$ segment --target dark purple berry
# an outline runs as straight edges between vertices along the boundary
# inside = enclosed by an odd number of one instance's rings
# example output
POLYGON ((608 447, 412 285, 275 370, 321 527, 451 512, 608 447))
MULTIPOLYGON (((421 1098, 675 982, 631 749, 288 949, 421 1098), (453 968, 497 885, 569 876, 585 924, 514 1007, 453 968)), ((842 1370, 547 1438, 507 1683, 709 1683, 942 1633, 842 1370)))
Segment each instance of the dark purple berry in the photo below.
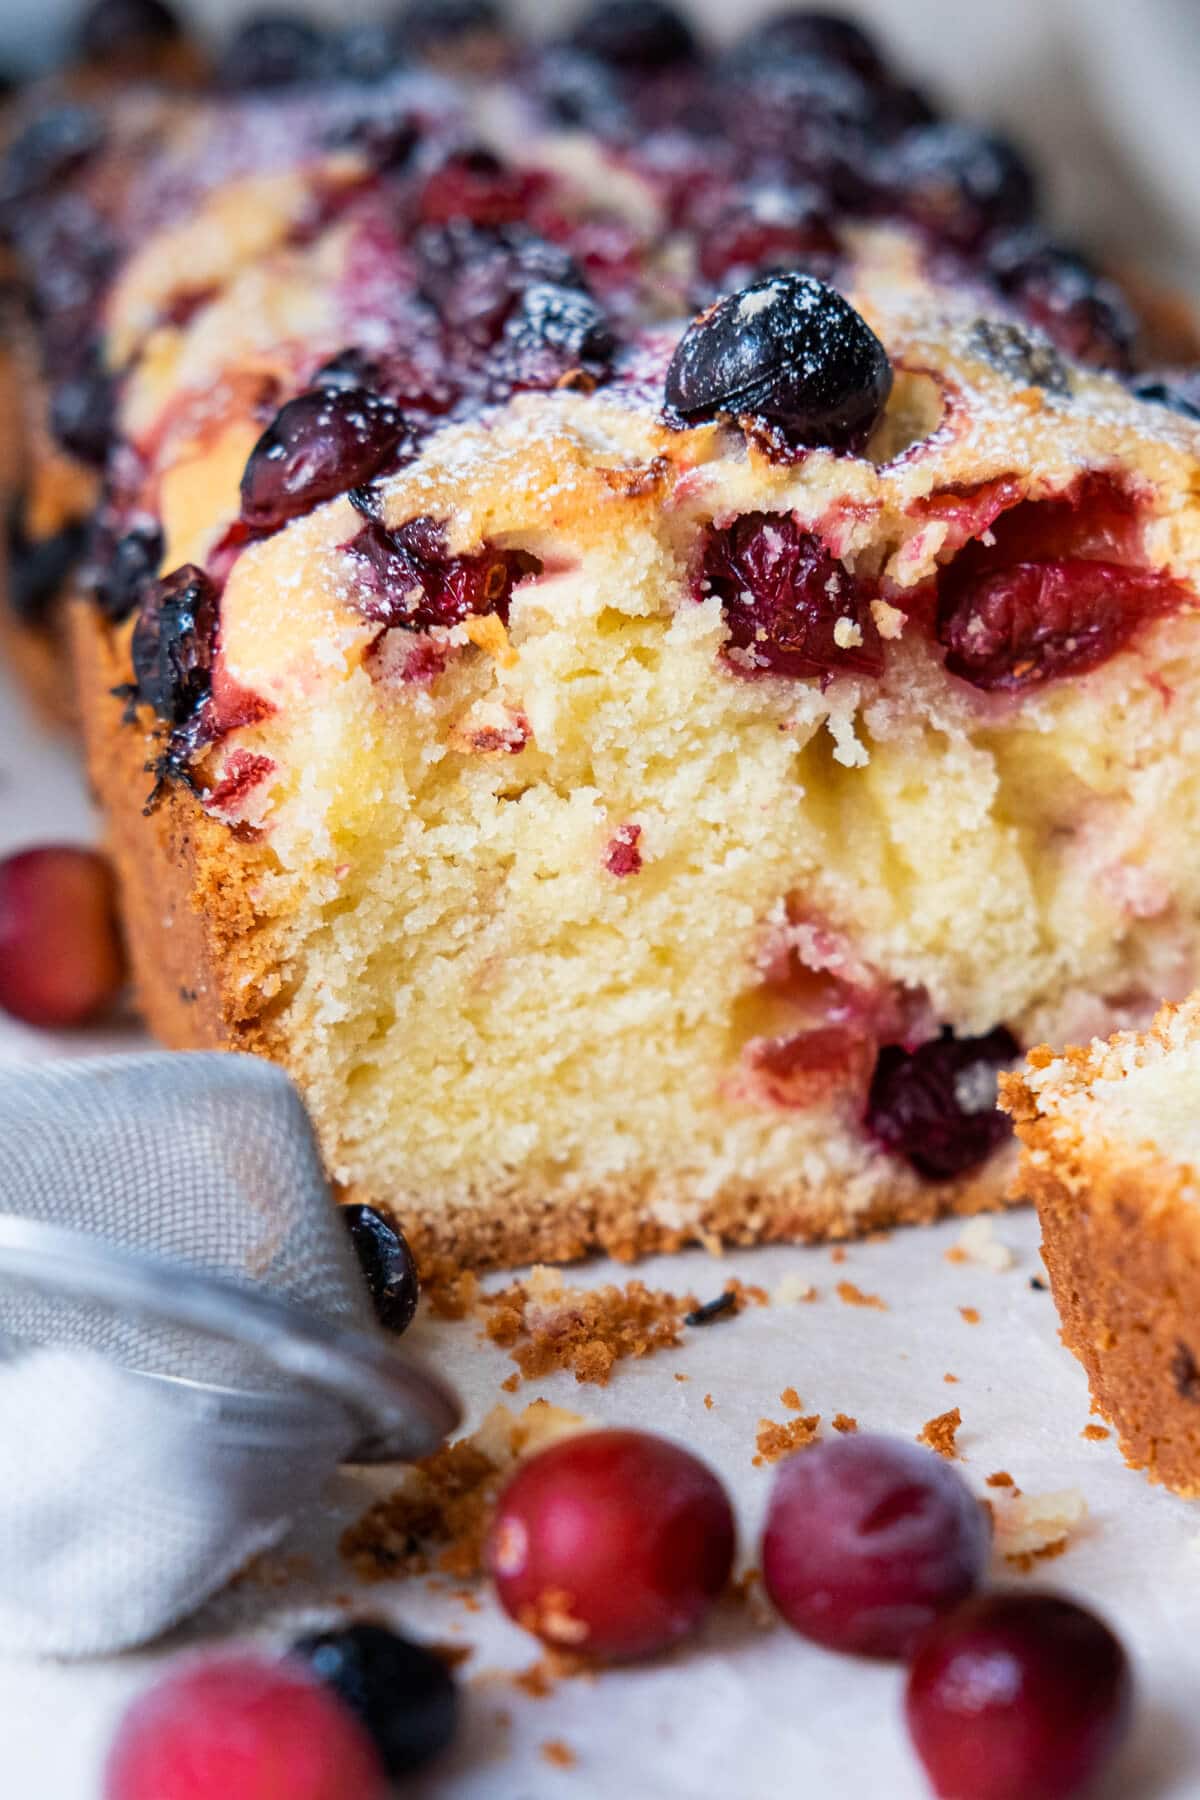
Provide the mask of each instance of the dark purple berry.
POLYGON ((893 207, 936 239, 963 251, 974 249, 993 231, 1026 223, 1036 207, 1036 185, 1027 163, 1011 143, 999 135, 958 123, 939 123, 910 132, 885 155, 884 185, 893 207))
POLYGON ((563 45, 551 45, 539 56, 534 66, 532 84, 535 96, 555 124, 588 129, 606 135, 618 134, 627 121, 627 111, 618 80, 609 66, 597 58, 563 45))
POLYGON ((510 388, 549 388, 570 370, 581 369, 598 379, 608 372, 616 341, 599 305, 584 291, 551 283, 535 283, 522 291, 504 327, 500 358, 500 378, 510 388))
POLYGON ((775 1477, 762 1543, 762 1571, 767 1593, 785 1620, 798 1632, 830 1648, 859 1655, 899 1659, 909 1654, 920 1632, 971 1594, 985 1576, 990 1550, 989 1518, 955 1469, 931 1451, 897 1439, 859 1434, 833 1438, 786 1460, 775 1477))
POLYGON ((328 72, 328 44, 325 34, 310 21, 291 14, 256 15, 242 23, 227 44, 217 66, 216 85, 230 91, 277 90, 321 81, 328 72))
POLYGON ((403 63, 404 55, 396 26, 380 21, 361 21, 348 26, 334 37, 328 48, 328 60, 331 73, 337 78, 356 84, 371 85, 386 79, 403 63))
POLYGON ((987 268, 1003 294, 1059 347, 1078 361, 1121 372, 1128 368, 1137 327, 1131 310, 1119 288, 1080 253, 1048 242, 1038 231, 1005 233, 987 248, 987 268))
POLYGON ((374 1743, 389 1779, 398 1780, 424 1767, 450 1744, 458 1722, 457 1687, 445 1662, 432 1651, 381 1626, 365 1622, 304 1637, 292 1646, 291 1655, 304 1660, 321 1684, 331 1689, 359 1720, 374 1743))
POLYGON ((734 55, 748 63, 766 63, 787 55, 813 56, 844 67, 872 82, 884 80, 887 72, 878 48, 862 28, 845 17, 806 9, 787 9, 771 15, 753 28, 736 45, 734 55))
POLYGON ((978 1596, 933 1626, 917 1647, 909 1672, 905 1711, 912 1741, 938 1800, 1080 1800, 1093 1786, 1126 1734, 1132 1711, 1133 1684, 1126 1653, 1112 1631, 1098 1617, 1068 1599, 1050 1593, 997 1592, 978 1596))
POLYGON ((420 295, 434 307, 454 343, 485 350, 497 343, 515 303, 528 288, 547 283, 559 288, 583 288, 582 277, 569 252, 518 225, 485 231, 461 222, 418 232, 414 243, 419 265, 418 279, 420 295))
POLYGON ((108 224, 85 195, 68 190, 23 213, 14 221, 13 238, 27 276, 32 310, 40 334, 45 368, 51 376, 77 362, 80 344, 94 339, 101 300, 118 258, 118 244, 108 224))
POLYGON ((810 275, 787 273, 764 279, 714 305, 691 324, 677 348, 666 377, 665 399, 679 421, 690 425, 721 414, 752 415, 777 428, 790 446, 846 449, 862 444, 882 411, 891 389, 892 371, 885 349, 858 312, 837 291, 810 275))
POLYGON ((651 75, 694 60, 698 52, 694 33, 680 12, 663 0, 600 0, 575 24, 569 40, 574 47, 623 72, 635 75, 651 75))
POLYGON ((79 168, 101 148, 105 135, 103 123, 94 109, 80 104, 65 104, 42 111, 10 140, 0 160, 0 217, 40 197, 79 168))
POLYGON ((1200 368, 1146 371, 1131 383, 1130 390, 1134 396, 1145 403, 1167 408, 1191 419, 1200 420, 1200 368))
POLYGON ((86 539, 86 526, 80 522, 71 523, 49 536, 29 539, 15 513, 9 520, 7 549, 8 601, 15 616, 24 624, 36 627, 44 624, 82 555, 86 539))
POLYGON ((183 34, 178 16, 164 0, 92 0, 83 13, 75 33, 76 51, 82 58, 98 64, 126 63, 180 40, 183 34))
POLYGON ((459 50, 472 40, 502 36, 504 29, 502 9, 491 0, 410 0, 401 15, 400 30, 404 45, 414 56, 432 58, 459 50))
POLYGON ((364 1204, 343 1205, 341 1212, 368 1289, 378 1322, 388 1331, 398 1334, 406 1330, 415 1315, 420 1291, 415 1261, 403 1235, 375 1208, 364 1204))
POLYGON ((952 1179, 980 1165, 1011 1133, 1009 1122, 996 1106, 997 1074, 1019 1055, 1019 1044, 1003 1025, 977 1038, 957 1038, 948 1026, 939 1037, 911 1051, 900 1045, 886 1045, 879 1053, 868 1096, 866 1127, 888 1150, 905 1158, 919 1174, 930 1180, 952 1179))
POLYGON ((120 623, 144 605, 156 580, 164 549, 163 535, 157 523, 150 521, 132 528, 112 543, 102 546, 94 542, 92 548, 91 590, 98 605, 113 622, 120 623))
POLYGON ((479 147, 454 152, 429 174, 419 197, 420 219, 427 226, 466 224, 485 229, 517 224, 526 217, 531 199, 544 181, 536 171, 522 170, 507 165, 489 149, 479 147))
POLYGON ((137 701, 151 707, 163 721, 175 728, 185 725, 209 696, 218 611, 217 591, 203 570, 193 565, 183 565, 162 579, 144 603, 133 633, 131 649, 137 701))
POLYGON ((725 288, 740 288, 767 274, 796 268, 826 278, 839 257, 840 245, 828 215, 811 192, 787 186, 753 188, 716 216, 700 233, 697 250, 699 272, 706 280, 725 288))
POLYGON ((313 388, 346 390, 361 389, 376 390, 379 374, 379 361, 355 346, 347 346, 316 371, 312 378, 313 388))
POLYGON ((98 350, 89 350, 74 371, 64 377, 53 391, 50 407, 50 426, 57 441, 74 456, 91 467, 103 467, 113 433, 115 398, 115 383, 112 375, 103 365, 98 350))
POLYGON ((370 478, 397 449, 407 430, 403 415, 392 404, 366 389, 324 386, 301 395, 284 405, 251 452, 241 481, 242 519, 254 529, 272 530, 370 478))
POLYGON ((469 616, 495 613, 506 619, 513 585, 540 567, 534 558, 521 551, 502 551, 489 546, 471 555, 450 554, 441 523, 423 515, 389 531, 380 521, 370 519, 346 548, 357 564, 364 584, 363 612, 388 627, 420 631, 456 625, 469 616))

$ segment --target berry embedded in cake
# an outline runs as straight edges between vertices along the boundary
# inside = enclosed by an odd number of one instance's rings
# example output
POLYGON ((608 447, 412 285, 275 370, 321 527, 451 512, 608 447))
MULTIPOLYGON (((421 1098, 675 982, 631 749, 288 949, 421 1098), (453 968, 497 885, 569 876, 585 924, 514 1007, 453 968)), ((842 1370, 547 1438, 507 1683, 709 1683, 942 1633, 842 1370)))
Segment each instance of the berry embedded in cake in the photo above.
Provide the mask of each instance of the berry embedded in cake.
POLYGON ((1195 996, 1180 1005, 1164 1005, 1148 1031, 1123 1032, 1084 1048, 1033 1050, 1024 1069, 1003 1079, 1003 1101, 1022 1143, 1020 1190, 1037 1204, 1043 1235, 1043 1254, 1062 1325, 1062 1337, 1086 1369, 1096 1409, 1116 1427, 1128 1462, 1184 1496, 1200 1495, 1200 1129, 1200 1001, 1195 996))
MULTIPOLYGON (((110 819, 144 1008, 167 1042, 245 1047, 284 1062, 309 1100, 332 1174, 353 1200, 398 1218, 415 1250, 483 1264, 729 1239, 811 1238, 1000 1202, 1013 1164, 996 1079, 1031 1044, 1140 1021, 1195 980, 1200 921, 1200 817, 1192 739, 1200 728, 1200 435, 1183 370, 1122 378, 1137 355, 1136 323, 1110 284, 1041 234, 1031 174, 1006 142, 936 117, 857 30, 811 14, 774 22, 715 58, 667 6, 597 6, 567 41, 516 56, 490 6, 413 24, 398 72, 330 82, 321 32, 258 39, 225 83, 269 88, 252 99, 122 101, 9 153, 0 186, 42 363, 30 391, 48 421, 72 413, 73 467, 95 512, 71 634, 93 770, 110 819), (91 207, 104 257, 79 262, 80 324, 70 358, 37 314, 49 270, 34 223, 64 204, 91 207)), ((29 494, 18 523, 32 591, 53 591, 56 557, 33 564, 29 494)))

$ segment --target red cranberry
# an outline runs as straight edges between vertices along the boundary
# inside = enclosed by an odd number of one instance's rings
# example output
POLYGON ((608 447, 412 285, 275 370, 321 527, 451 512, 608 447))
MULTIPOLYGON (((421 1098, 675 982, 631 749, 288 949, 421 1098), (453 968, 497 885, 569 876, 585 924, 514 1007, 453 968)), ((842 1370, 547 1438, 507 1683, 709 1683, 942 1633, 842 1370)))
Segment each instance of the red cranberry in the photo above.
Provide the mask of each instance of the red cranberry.
POLYGON ((844 450, 862 444, 882 411, 891 388, 892 374, 886 351, 864 320, 837 291, 808 274, 788 273, 770 276, 715 304, 692 323, 679 343, 665 378, 665 402, 682 423, 692 424, 723 414, 756 416, 778 430, 791 447, 827 446, 844 450))
POLYGON ((452 555, 448 551, 442 525, 424 515, 392 530, 371 519, 346 547, 359 565, 367 592, 363 611, 387 626, 419 631, 455 625, 473 614, 497 613, 506 619, 513 585, 538 567, 534 559, 519 551, 502 551, 487 547, 472 555, 452 555))
POLYGON ((987 267, 1004 295, 1060 348, 1078 361, 1120 371, 1128 369, 1137 328, 1131 309, 1116 284, 1105 277, 1081 254, 1049 242, 1041 233, 1031 230, 1003 234, 987 247, 987 267))
POLYGON ((1069 1600, 1048 1593, 1002 1592, 979 1596, 933 1626, 917 1648, 909 1673, 905 1710, 913 1742, 939 1800, 1072 1800, 1089 1789, 1125 1735, 1132 1710, 1132 1680, 1125 1652, 1112 1631, 1093 1614, 1069 1600))
POLYGON ((786 1460, 775 1477, 762 1544, 763 1580, 773 1604, 795 1631, 833 1649, 877 1657, 906 1657, 921 1631, 977 1588, 986 1568, 991 1541, 987 1516, 956 1471, 935 1453, 899 1440, 860 1433, 818 1444, 786 1460))
POLYGON ((292 1654, 307 1662, 316 1678, 339 1697, 366 1729, 391 1780, 398 1780, 422 1768, 450 1744, 457 1726, 458 1696, 455 1682, 445 1661, 434 1652, 379 1625, 365 1622, 304 1637, 293 1646, 292 1654))
POLYGON ((827 277, 837 259, 841 246, 828 218, 811 195, 788 188, 763 188, 752 191, 743 202, 718 215, 701 237, 698 246, 698 268, 704 278, 720 286, 744 286, 765 273, 797 268, 827 277))
POLYGON ((307 1673, 290 1664, 273 1665, 242 1653, 176 1669, 132 1704, 121 1723, 105 1767, 103 1800, 281 1800, 386 1800, 387 1784, 380 1757, 352 1712, 307 1673))
POLYGON ((1063 675, 1078 676, 1101 665, 1128 644, 1142 623, 1171 609, 1179 595, 1175 583, 1162 573, 1079 557, 1023 562, 977 572, 967 556, 944 571, 939 583, 937 638, 946 649, 946 670, 983 690, 1022 691, 1063 675))
POLYGON ((866 1121, 869 1130, 889 1150, 904 1157, 920 1175, 932 1180, 949 1179, 966 1173, 983 1162, 1011 1133, 1009 1122, 996 1106, 996 1073, 1020 1055, 1017 1041, 1004 1026, 976 1038, 956 1038, 948 1026, 939 1037, 912 1051, 894 1043, 879 1052, 868 1098, 866 1121))
POLYGON ((1025 223, 1035 209, 1036 194, 1033 176, 1023 158, 1005 138, 959 123, 938 123, 906 134, 897 147, 886 152, 886 187, 896 209, 937 238, 963 250, 979 245, 990 231, 1025 223))
POLYGON ((193 717, 209 695, 217 621, 217 592, 207 575, 195 565, 184 565, 162 579, 143 606, 132 634, 131 652, 137 699, 152 708, 162 720, 176 728, 193 717))
POLYGON ((521 221, 527 216, 532 200, 544 184, 544 177, 534 171, 520 171, 507 166, 487 149, 466 150, 449 158, 429 175, 420 197, 419 210, 422 223, 438 225, 459 221, 481 227, 501 226, 521 221))
POLYGON ((732 666, 743 673, 768 672, 796 677, 829 677, 843 672, 878 676, 883 666, 882 647, 869 605, 871 591, 844 568, 814 534, 804 531, 790 514, 745 514, 726 529, 711 532, 705 547, 696 597, 714 594, 720 599, 735 654, 725 651, 732 666))
POLYGON ((403 1235, 376 1208, 363 1204, 351 1204, 341 1207, 341 1213, 366 1283, 378 1321, 388 1331, 398 1334, 407 1329, 416 1312, 420 1290, 415 1260, 403 1235))
POLYGON ((625 73, 637 75, 654 74, 694 59, 697 51, 695 36, 682 14, 664 0, 599 0, 572 29, 571 42, 576 48, 625 73))
POLYGON ((407 429, 403 417, 392 404, 366 389, 324 386, 312 390, 285 404, 252 450, 241 481, 242 518, 255 529, 272 530, 370 478, 396 450, 407 429))
POLYGON ((115 890, 109 864, 96 852, 83 848, 53 844, 26 850, 0 860, 0 1008, 27 1023, 47 1028, 79 1026, 113 1005, 125 982, 125 965, 117 920, 115 890))
POLYGON ((639 1431, 611 1429, 585 1433, 557 1443, 519 1466, 500 1496, 487 1545, 487 1564, 502 1604, 514 1619, 553 1646, 609 1661, 662 1652, 696 1629, 727 1582, 735 1549, 735 1526, 728 1498, 716 1476, 689 1452, 664 1439, 639 1431))
POLYGON ((216 77, 218 86, 232 91, 277 90, 319 81, 326 74, 328 47, 325 34, 307 19, 288 13, 266 13, 248 18, 229 40, 219 61, 216 77))

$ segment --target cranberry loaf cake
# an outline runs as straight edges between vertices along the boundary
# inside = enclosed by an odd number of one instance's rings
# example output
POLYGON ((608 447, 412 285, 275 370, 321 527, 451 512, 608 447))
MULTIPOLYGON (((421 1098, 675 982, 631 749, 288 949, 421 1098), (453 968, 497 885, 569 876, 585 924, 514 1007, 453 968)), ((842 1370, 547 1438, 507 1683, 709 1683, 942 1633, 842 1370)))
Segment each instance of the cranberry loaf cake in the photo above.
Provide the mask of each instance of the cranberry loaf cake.
MULTIPOLYGON (((1200 422, 1186 374, 1137 371, 1138 327, 1117 289, 1042 233, 1027 167, 1002 139, 939 119, 854 27, 790 13, 713 57, 665 5, 609 0, 559 43, 522 50, 483 6, 413 10, 399 68, 372 81, 321 80, 311 42, 281 93, 126 94, 97 112, 98 145, 31 183, 43 220, 88 208, 112 253, 88 288, 91 324, 65 374, 39 334, 50 411, 75 381, 106 415, 100 493, 70 611, 71 658, 148 1021, 169 1044, 247 1048, 283 1062, 303 1089, 339 1186, 398 1214, 422 1250, 480 1264, 712 1241, 833 1235, 1000 1202, 1012 1163, 995 1080, 1026 1046, 1139 1022, 1194 984, 1200 934, 1200 422)), ((49 278, 24 199, 6 226, 32 292, 49 278)))
POLYGON ((1057 1054, 1043 1047, 1032 1052, 1024 1072, 1001 1077, 1005 1101, 1023 1144, 1019 1188, 1036 1201, 1044 1235, 1043 1253, 1062 1323, 1062 1338, 1086 1368, 1096 1408, 1117 1428, 1127 1460, 1180 1494, 1200 1493, 1200 1003, 1196 998, 1163 1008, 1145 1033, 1126 1032, 1057 1054))

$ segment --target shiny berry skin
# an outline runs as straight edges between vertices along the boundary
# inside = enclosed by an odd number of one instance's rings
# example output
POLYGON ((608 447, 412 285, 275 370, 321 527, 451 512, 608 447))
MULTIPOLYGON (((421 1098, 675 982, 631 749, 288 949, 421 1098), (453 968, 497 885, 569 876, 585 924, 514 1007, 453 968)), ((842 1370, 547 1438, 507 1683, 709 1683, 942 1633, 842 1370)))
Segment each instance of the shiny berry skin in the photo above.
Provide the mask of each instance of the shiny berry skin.
POLYGON ((857 1434, 818 1443, 786 1459, 776 1474, 762 1540, 762 1571, 766 1591, 779 1614, 800 1634, 837 1651, 880 1658, 905 1658, 923 1630, 974 1591, 984 1576, 991 1546, 988 1517, 957 1472, 933 1451, 881 1435, 857 1434))
POLYGON ((304 1671, 289 1663, 273 1664, 246 1654, 217 1657, 178 1668, 133 1702, 119 1727, 104 1770, 102 1800, 284 1800, 388 1800, 386 1778, 377 1751, 349 1708, 304 1671))
POLYGON ((869 606, 874 590, 856 580, 813 534, 802 529, 791 515, 756 513, 741 516, 725 529, 714 529, 707 538, 695 592, 697 600, 717 595, 730 633, 725 655, 728 664, 740 674, 771 673, 799 678, 854 674, 877 676, 883 668, 882 645, 869 606))
POLYGON ((905 1705, 910 1735, 938 1800, 1073 1800, 1089 1792, 1126 1733, 1132 1711, 1133 1683, 1125 1651, 1109 1627, 1085 1608, 1051 1593, 1022 1591, 982 1594, 934 1625, 917 1647, 909 1671, 905 1705))
POLYGON ((771 14, 740 41, 733 54, 764 62, 797 55, 817 57, 853 70, 856 74, 873 81, 885 79, 886 71, 877 47, 862 28, 845 17, 805 9, 784 10, 771 14))
POLYGON ((112 376, 95 352, 87 352, 75 369, 56 386, 51 397, 50 426, 57 441, 79 460, 93 467, 102 467, 106 459, 114 425, 114 384, 112 376))
POLYGON ((996 1075, 1019 1055, 1018 1042, 1006 1028, 998 1027, 978 1038, 957 1038, 947 1026, 939 1037, 911 1051, 897 1044, 885 1046, 879 1053, 869 1092, 866 1119, 867 1129, 889 1150, 904 1157, 918 1173, 930 1180, 951 1179, 977 1167, 1012 1134, 1009 1122, 996 1106, 996 1075))
POLYGON ((885 154, 886 184, 897 210, 938 239, 963 250, 975 248, 990 232, 1025 223, 1036 207, 1036 191, 1032 173, 1016 149, 1004 138, 960 123, 938 123, 913 131, 885 154))
POLYGON ((694 60, 697 46, 694 34, 681 13, 663 0, 600 0, 573 27, 570 41, 575 48, 620 71, 636 75, 653 74, 694 60))
POLYGON ((242 519, 256 530, 272 530, 370 478, 395 451, 407 432, 403 416, 391 403, 363 388, 333 388, 326 385, 303 394, 284 405, 251 452, 241 481, 242 519))
POLYGON ((332 1690, 366 1730, 390 1779, 397 1780, 422 1768, 445 1749, 454 1737, 458 1719, 458 1692, 446 1663, 429 1649, 377 1624, 365 1622, 301 1638, 290 1654, 303 1660, 322 1685, 332 1690))
POLYGON ((1130 393, 1145 403, 1163 407, 1194 420, 1200 420, 1200 369, 1166 369, 1146 371, 1130 384, 1130 393))
POLYGON ((360 603, 365 614, 388 627, 420 631, 455 625, 473 614, 495 613, 506 619, 513 584, 538 568, 536 560, 518 551, 503 551, 486 547, 475 554, 455 555, 449 553, 442 525, 426 515, 390 530, 377 521, 368 521, 346 548, 356 563, 365 592, 360 603))
POLYGON ((143 605, 132 635, 131 652, 137 700, 153 709, 162 720, 175 727, 182 726, 195 714, 211 692, 211 673, 217 621, 217 592, 207 575, 195 565, 184 565, 161 579, 143 605))
POLYGON ((93 563, 90 586, 97 603, 112 622, 121 623, 151 598, 164 548, 163 532, 155 521, 147 520, 124 533, 114 543, 93 545, 89 560, 93 563))
POLYGON ((327 73, 328 45, 325 35, 310 21, 289 13, 256 15, 244 21, 226 44, 217 67, 216 84, 229 91, 277 90, 319 81, 327 73))
POLYGON ((891 388, 892 369, 882 344, 854 308, 837 291, 810 275, 787 273, 765 278, 715 304, 692 323, 678 345, 666 376, 665 397, 669 409, 681 423, 694 424, 721 414, 752 415, 777 428, 790 446, 848 449, 863 442, 882 411, 891 388))
POLYGON ((735 1548, 735 1524, 728 1499, 718 1478, 691 1453, 661 1437, 632 1430, 610 1429, 583 1433, 555 1444, 520 1465, 499 1497, 485 1557, 502 1605, 516 1621, 552 1646, 604 1661, 648 1656, 667 1649, 697 1628, 728 1580, 735 1548))
POLYGON ((29 1024, 47 1028, 76 1027, 94 1018, 114 1004, 125 982, 125 966, 116 913, 115 889, 109 864, 96 852, 79 846, 49 845, 22 851, 0 860, 0 1009, 29 1024))
POLYGON ((500 392, 552 388, 567 373, 579 368, 597 380, 608 374, 616 343, 600 306, 582 289, 544 282, 531 284, 520 295, 506 321, 499 353, 493 365, 500 392))
POLYGON ((388 1331, 398 1334, 407 1329, 416 1312, 420 1290, 415 1261, 403 1235, 375 1208, 364 1204, 347 1204, 340 1209, 368 1289, 377 1320, 388 1331))

